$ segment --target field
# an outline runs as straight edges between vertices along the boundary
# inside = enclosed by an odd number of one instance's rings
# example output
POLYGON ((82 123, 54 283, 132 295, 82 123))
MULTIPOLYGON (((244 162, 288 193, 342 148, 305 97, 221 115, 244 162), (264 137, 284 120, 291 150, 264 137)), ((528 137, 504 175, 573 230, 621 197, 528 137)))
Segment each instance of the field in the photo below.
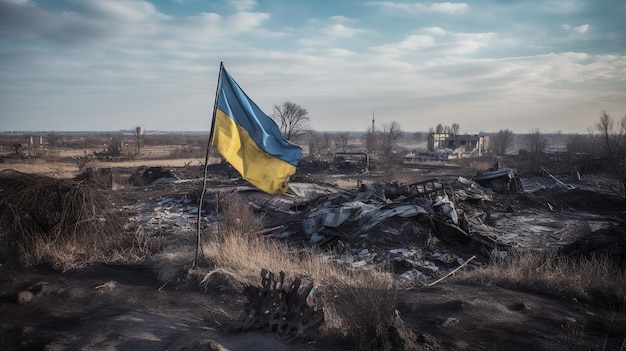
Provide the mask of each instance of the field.
MULTIPOLYGON (((0 350, 594 350, 626 350, 626 207, 616 182, 600 169, 583 173, 580 179, 571 173, 571 160, 548 155, 541 160, 544 172, 529 171, 525 157, 511 155, 498 159, 490 156, 445 160, 374 157, 365 172, 361 163, 336 162, 332 148, 321 154, 304 157, 286 195, 272 197, 254 189, 215 155, 210 154, 205 193, 203 187, 206 136, 190 134, 136 136, 130 134, 50 133, 39 136, 3 135, 0 168, 0 240, 0 350), (524 190, 499 192, 471 181, 492 167, 496 161, 515 170, 524 190), (422 182, 434 187, 427 195, 416 190, 422 182), (300 290, 291 286, 301 280, 300 290)), ((407 136, 398 145, 408 154, 425 146, 407 136)), ((344 152, 362 152, 361 139, 353 136, 344 152)))

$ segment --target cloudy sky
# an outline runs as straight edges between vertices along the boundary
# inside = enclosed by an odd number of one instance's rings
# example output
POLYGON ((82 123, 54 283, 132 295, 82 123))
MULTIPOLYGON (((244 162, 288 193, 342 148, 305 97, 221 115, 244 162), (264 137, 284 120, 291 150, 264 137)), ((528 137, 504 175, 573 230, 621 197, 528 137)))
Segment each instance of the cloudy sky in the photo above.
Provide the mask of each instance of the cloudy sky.
POLYGON ((371 123, 373 112, 378 126, 397 120, 404 131, 425 131, 437 124, 459 123, 461 132, 489 132, 507 128, 521 134, 536 128, 544 132, 585 133, 603 110, 618 119, 626 114, 626 0, 469 0, 464 2, 323 0, 0 0, 0 130, 112 131, 140 126, 150 130, 177 131, 207 131, 210 126, 220 61, 249 96, 270 116, 274 106, 290 100, 308 110, 313 129, 320 131, 364 131, 371 123))

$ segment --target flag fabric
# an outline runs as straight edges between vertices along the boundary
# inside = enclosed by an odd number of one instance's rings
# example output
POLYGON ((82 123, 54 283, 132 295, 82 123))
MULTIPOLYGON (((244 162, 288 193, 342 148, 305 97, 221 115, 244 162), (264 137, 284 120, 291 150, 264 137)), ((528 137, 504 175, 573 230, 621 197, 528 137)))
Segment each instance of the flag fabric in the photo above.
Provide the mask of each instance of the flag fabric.
POLYGON ((218 87, 217 102, 213 121, 211 142, 222 156, 248 181, 261 190, 274 195, 283 194, 287 189, 287 183, 291 175, 295 173, 302 151, 300 147, 292 144, 283 138, 278 125, 257 106, 245 93, 221 65, 220 80, 218 87))

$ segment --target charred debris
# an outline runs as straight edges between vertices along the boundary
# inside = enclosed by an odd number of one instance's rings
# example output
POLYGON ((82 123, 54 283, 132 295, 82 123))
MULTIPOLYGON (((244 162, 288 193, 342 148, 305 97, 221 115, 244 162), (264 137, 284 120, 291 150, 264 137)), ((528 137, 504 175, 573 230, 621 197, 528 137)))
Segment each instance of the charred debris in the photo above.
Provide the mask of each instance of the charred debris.
MULTIPOLYGON (((592 184, 579 181, 573 186, 568 179, 559 180, 549 173, 519 177, 513 169, 500 167, 478 174, 472 179, 459 176, 453 181, 433 178, 413 183, 384 183, 359 181, 354 189, 346 190, 332 184, 317 182, 305 176, 292 179, 288 192, 280 196, 270 196, 255 189, 239 179, 213 180, 212 191, 236 191, 263 219, 266 230, 250 235, 262 235, 286 242, 303 250, 319 250, 335 263, 359 269, 366 269, 383 266, 389 267, 409 285, 424 284, 439 278, 475 256, 469 266, 480 267, 495 259, 505 257, 510 249, 533 250, 549 250, 555 252, 586 253, 601 247, 610 247, 613 254, 625 256, 624 236, 610 229, 623 227, 624 208, 622 201, 592 184), (605 233, 599 239, 597 233, 605 233)), ((149 203, 140 203, 126 207, 136 214, 132 219, 136 224, 193 231, 197 215, 197 193, 189 192, 159 198, 149 203)), ((221 215, 215 212, 214 197, 205 195, 202 219, 206 228, 218 224, 221 215)), ((151 170, 150 174, 166 174, 166 183, 157 179, 152 184, 173 186, 188 179, 172 180, 174 173, 151 170)))

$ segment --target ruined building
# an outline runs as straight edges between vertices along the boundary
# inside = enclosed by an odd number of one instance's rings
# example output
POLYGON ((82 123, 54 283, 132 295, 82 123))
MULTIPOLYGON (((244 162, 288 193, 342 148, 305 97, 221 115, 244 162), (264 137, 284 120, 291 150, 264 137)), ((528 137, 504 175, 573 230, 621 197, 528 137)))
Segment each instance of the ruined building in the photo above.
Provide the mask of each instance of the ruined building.
POLYGON ((433 152, 445 150, 447 149, 460 156, 469 155, 483 155, 487 149, 489 140, 488 136, 472 135, 464 134, 466 135, 457 135, 449 133, 430 133, 428 137, 428 142, 427 147, 428 151, 433 152))

